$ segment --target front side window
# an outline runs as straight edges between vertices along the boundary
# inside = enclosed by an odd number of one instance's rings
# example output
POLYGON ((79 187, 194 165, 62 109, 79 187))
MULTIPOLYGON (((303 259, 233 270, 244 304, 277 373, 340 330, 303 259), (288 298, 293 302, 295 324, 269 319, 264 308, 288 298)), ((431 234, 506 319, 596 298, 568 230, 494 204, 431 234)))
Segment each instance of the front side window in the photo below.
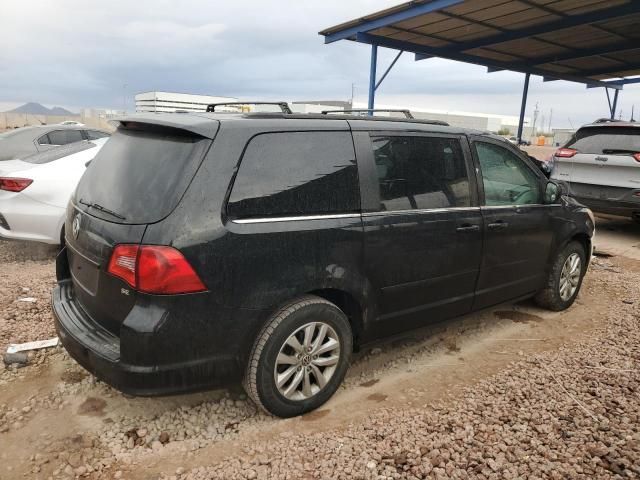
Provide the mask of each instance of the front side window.
POLYGON ((470 206, 470 186, 464 158, 459 140, 454 138, 411 136, 371 136, 380 191, 380 209, 384 211, 460 207, 470 206))
POLYGON ((535 204, 541 203, 541 193, 540 180, 530 168, 516 155, 505 148, 497 145, 481 142, 475 142, 475 147, 482 173, 485 197, 485 204, 489 206, 535 204))
POLYGON ((80 130, 60 130, 49 132, 48 136, 51 144, 54 145, 64 145, 75 142, 83 140, 82 131, 80 130))
POLYGON ((326 214, 356 212, 360 207, 357 169, 352 139, 349 132, 287 132, 262 134, 253 138, 247 146, 238 171, 227 206, 227 214, 233 218, 326 214))

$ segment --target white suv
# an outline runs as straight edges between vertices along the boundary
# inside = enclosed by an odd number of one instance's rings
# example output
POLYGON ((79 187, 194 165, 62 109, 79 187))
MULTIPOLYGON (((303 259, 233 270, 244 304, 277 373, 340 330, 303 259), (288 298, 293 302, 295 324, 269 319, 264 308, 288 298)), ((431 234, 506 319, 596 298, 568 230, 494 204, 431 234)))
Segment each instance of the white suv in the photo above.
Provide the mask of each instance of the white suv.
POLYGON ((563 148, 558 149, 552 158, 553 166, 551 178, 565 184, 569 194, 593 210, 599 212, 630 217, 640 222, 640 123, 616 121, 600 121, 580 128, 563 148))

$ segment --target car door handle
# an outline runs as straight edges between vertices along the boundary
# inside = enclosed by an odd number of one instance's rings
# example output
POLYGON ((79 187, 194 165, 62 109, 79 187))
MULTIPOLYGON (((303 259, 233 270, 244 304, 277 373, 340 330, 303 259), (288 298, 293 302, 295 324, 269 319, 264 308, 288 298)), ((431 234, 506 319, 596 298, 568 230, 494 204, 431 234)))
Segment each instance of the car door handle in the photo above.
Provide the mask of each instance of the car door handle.
POLYGON ((479 231, 480 229, 479 225, 463 225, 461 226, 456 228, 457 233, 458 232, 472 232, 479 231))
POLYGON ((508 223, 501 220, 498 220, 498 221, 488 224, 487 227, 492 230, 504 229, 508 228, 509 224, 508 223))

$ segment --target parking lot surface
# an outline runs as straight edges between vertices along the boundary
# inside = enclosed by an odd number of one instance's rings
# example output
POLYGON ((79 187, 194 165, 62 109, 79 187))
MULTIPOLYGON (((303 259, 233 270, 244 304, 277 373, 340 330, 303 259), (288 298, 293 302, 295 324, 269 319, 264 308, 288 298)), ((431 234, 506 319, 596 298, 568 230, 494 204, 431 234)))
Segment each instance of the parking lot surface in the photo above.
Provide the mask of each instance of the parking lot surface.
MULTIPOLYGON (((640 237, 640 227, 624 219, 599 217, 595 241, 597 252, 575 305, 563 313, 544 311, 529 302, 501 306, 400 337, 358 353, 341 390, 320 410, 289 420, 276 419, 259 412, 238 387, 211 392, 154 399, 127 397, 91 377, 58 347, 35 352, 25 368, 0 368, 0 478, 128 478, 133 479, 332 478, 635 478, 640 476, 640 237)), ((15 242, 0 242, 0 348, 4 352, 8 344, 48 338, 54 335, 48 295, 54 283, 54 249, 15 242)))

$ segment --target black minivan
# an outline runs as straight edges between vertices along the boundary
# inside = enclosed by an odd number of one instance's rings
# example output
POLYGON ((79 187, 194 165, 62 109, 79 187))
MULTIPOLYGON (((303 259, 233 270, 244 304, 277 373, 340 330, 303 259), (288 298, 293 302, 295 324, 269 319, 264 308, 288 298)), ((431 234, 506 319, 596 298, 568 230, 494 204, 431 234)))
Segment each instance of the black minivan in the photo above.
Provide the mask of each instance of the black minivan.
POLYGON ((243 379, 245 390, 260 407, 277 416, 290 417, 312 410, 327 401, 342 383, 353 350, 380 338, 498 304, 534 296, 539 304, 556 311, 569 308, 578 293, 591 256, 594 221, 590 211, 562 193, 520 150, 494 135, 410 119, 268 113, 137 114, 120 120, 118 129, 89 166, 69 204, 66 223, 66 245, 57 258, 57 286, 53 293, 53 310, 60 339, 71 356, 100 379, 130 395, 158 395, 206 389, 243 379))

